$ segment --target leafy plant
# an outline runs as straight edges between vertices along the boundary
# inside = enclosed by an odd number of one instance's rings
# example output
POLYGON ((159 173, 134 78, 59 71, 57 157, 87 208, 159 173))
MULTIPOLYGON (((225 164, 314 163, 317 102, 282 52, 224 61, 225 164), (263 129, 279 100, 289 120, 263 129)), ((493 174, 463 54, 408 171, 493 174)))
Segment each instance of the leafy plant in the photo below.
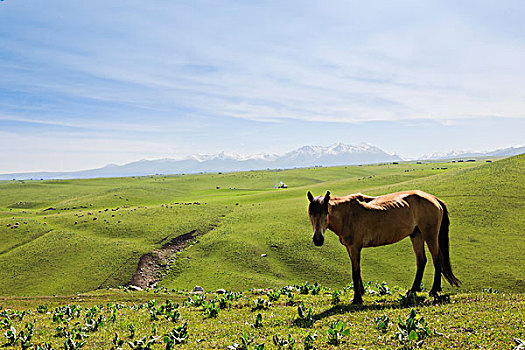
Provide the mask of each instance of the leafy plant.
POLYGON ((295 293, 297 292, 297 288, 296 288, 293 286, 287 286, 282 288, 282 294, 286 295, 288 298, 288 300, 285 304, 291 306, 295 304, 295 293))
POLYGON ((129 341, 128 344, 129 345, 131 349, 138 350, 151 350, 153 345, 155 345, 157 342, 161 337, 159 336, 153 336, 153 335, 148 337, 144 336, 143 338, 135 340, 136 341, 129 341))
POLYGON ((336 305, 340 303, 341 299, 341 295, 342 293, 338 290, 334 290, 332 293, 332 298, 331 303, 334 305, 336 305))
POLYGON ((254 342, 254 338, 248 338, 246 334, 242 334, 244 335, 240 337, 240 343, 235 343, 232 345, 228 346, 228 350, 264 350, 265 344, 263 343, 258 344, 254 342))
POLYGON ((116 331, 113 340, 112 338, 113 347, 110 349, 115 350, 121 350, 124 343, 124 340, 120 339, 117 333, 116 331))
POLYGON ((314 320, 311 314, 312 310, 311 308, 306 309, 306 308, 303 302, 299 303, 297 310, 298 312, 298 318, 293 322, 296 324, 301 327, 312 327, 314 320))
POLYGON ((97 320, 90 318, 86 319, 86 321, 85 325, 82 329, 83 331, 90 332, 94 332, 98 330, 99 328, 103 327, 104 321, 102 314, 101 316, 100 314, 97 320))
POLYGON ((298 289, 300 293, 301 294, 303 294, 308 295, 306 294, 318 295, 320 292, 322 288, 316 281, 313 285, 308 284, 310 283, 308 282, 306 282, 299 286, 298 285, 298 289))
POLYGON ((328 330, 328 343, 332 345, 339 345, 343 336, 349 336, 351 333, 350 328, 346 328, 346 322, 336 321, 338 322, 332 322, 329 329, 328 330))
POLYGON ((377 294, 380 296, 389 295, 393 294, 391 293, 387 284, 388 283, 384 281, 380 284, 376 281, 377 294))
POLYGON ((253 326, 255 328, 259 328, 263 327, 262 318, 261 312, 260 314, 259 312, 255 319, 255 322, 253 326))
POLYGON ((67 323, 70 319, 66 317, 66 315, 62 312, 56 312, 56 310, 53 314, 52 319, 53 322, 60 323, 67 323))
POLYGON ((162 314, 166 314, 173 310, 180 308, 178 303, 173 303, 171 300, 167 299, 164 304, 163 303, 160 307, 160 313, 162 314))
POLYGON ((37 312, 43 314, 47 313, 48 309, 48 307, 46 305, 42 304, 37 307, 37 312))
POLYGON ((129 324, 128 327, 128 329, 130 333, 129 338, 132 339, 134 338, 135 334, 135 326, 133 324, 129 324))
POLYGON ((11 328, 13 324, 11 318, 10 319, 9 315, 5 315, 3 319, 0 322, 0 326, 5 329, 7 329, 11 328))
POLYGON ((70 332, 66 330, 64 335, 66 338, 71 337, 76 340, 82 340, 88 337, 88 336, 85 332, 84 327, 78 327, 71 330, 73 331, 70 332))
POLYGON ((24 330, 20 331, 19 336, 18 334, 18 339, 20 342, 21 348, 24 350, 29 348, 31 344, 31 340, 33 336, 34 323, 26 323, 25 328, 24 330))
POLYGON ((401 307, 409 307, 414 306, 418 304, 418 297, 416 293, 409 290, 406 294, 400 294, 398 298, 401 307))
POLYGON ((322 287, 316 282, 311 286, 310 287, 310 291, 312 295, 319 295, 322 289, 322 287))
POLYGON ((195 295, 192 297, 188 297, 187 301, 183 304, 186 305, 196 307, 202 306, 203 302, 204 304, 205 299, 204 295, 195 295))
POLYGON ((229 291, 231 292, 227 292, 222 296, 225 298, 230 301, 236 301, 242 297, 242 293, 238 292, 233 292, 229 291))
POLYGON ((386 315, 381 315, 383 316, 376 317, 374 318, 374 322, 375 322, 378 329, 384 333, 388 332, 387 331, 390 320, 389 319, 386 315))
POLYGON ((64 337, 66 336, 66 332, 68 332, 68 327, 67 323, 64 325, 59 325, 54 329, 56 330, 55 337, 64 337))
POLYGON ((46 343, 42 343, 44 344, 36 344, 33 346, 33 350, 53 350, 53 348, 50 344, 46 343))
POLYGON ((399 341, 403 344, 414 341, 421 341, 428 337, 432 334, 426 322, 423 317, 419 316, 416 311, 412 309, 409 315, 405 321, 404 321, 399 317, 398 327, 400 331, 397 331, 393 337, 399 341))
POLYGON ((268 297, 271 302, 277 302, 280 298, 282 294, 281 290, 273 289, 267 293, 268 297))
POLYGON ((117 311, 118 313, 117 309, 113 309, 110 311, 109 322, 110 320, 113 324, 116 321, 117 317, 117 311))
POLYGON ((215 305, 213 301, 209 302, 208 301, 204 301, 202 305, 202 308, 205 313, 209 318, 213 318, 218 316, 219 311, 219 307, 215 307, 215 305))
POLYGON ((21 312, 16 310, 11 313, 10 317, 14 318, 18 318, 19 321, 22 321, 25 315, 30 313, 30 311, 25 311, 21 312))
POLYGON ((304 350, 317 350, 317 349, 313 344, 315 340, 317 337, 317 332, 315 331, 312 335, 308 334, 305 338, 303 342, 303 344, 304 350))
POLYGON ((62 314, 68 318, 68 319, 77 318, 80 316, 82 309, 83 308, 78 305, 71 305, 67 304, 69 305, 61 306, 57 307, 54 312, 56 314, 62 314))
POLYGON ((168 350, 172 349, 174 345, 179 344, 185 343, 189 335, 188 334, 188 330, 187 323, 184 323, 184 325, 178 326, 174 328, 168 333, 164 336, 164 342, 166 345, 166 350, 168 350))
POLYGON ((273 338, 273 342, 278 348, 279 349, 293 349, 295 342, 295 341, 291 335, 290 333, 288 336, 288 339, 283 338, 279 338, 279 336, 278 335, 274 335, 273 338))
POLYGON ((299 286, 299 290, 300 294, 305 294, 305 295, 309 294, 310 288, 308 282, 306 282, 299 286))
POLYGON ((15 328, 11 326, 9 330, 4 333, 4 334, 7 339, 7 341, 6 345, 11 346, 16 345, 14 344, 18 341, 17 332, 15 328))
POLYGON ((96 316, 100 310, 101 309, 97 306, 95 305, 88 309, 86 310, 85 315, 86 319, 92 318, 96 317, 96 316))
POLYGON ((69 335, 68 335, 64 341, 64 350, 76 350, 81 348, 85 346, 86 344, 86 342, 84 341, 80 341, 76 342, 74 338, 69 335))
POLYGON ((231 307, 231 301, 224 297, 219 297, 221 298, 217 298, 217 303, 219 308, 222 309, 226 309, 231 307))
POLYGON ((253 301, 254 305, 252 308, 252 311, 269 309, 271 307, 271 303, 270 301, 265 299, 257 298, 257 299, 253 301))
POLYGON ((287 295, 288 299, 286 303, 286 305, 287 305, 291 306, 295 304, 295 294, 291 292, 289 292, 285 295, 287 295))
POLYGON ((181 315, 178 309, 174 309, 166 313, 165 318, 172 322, 177 322, 181 317, 181 315))

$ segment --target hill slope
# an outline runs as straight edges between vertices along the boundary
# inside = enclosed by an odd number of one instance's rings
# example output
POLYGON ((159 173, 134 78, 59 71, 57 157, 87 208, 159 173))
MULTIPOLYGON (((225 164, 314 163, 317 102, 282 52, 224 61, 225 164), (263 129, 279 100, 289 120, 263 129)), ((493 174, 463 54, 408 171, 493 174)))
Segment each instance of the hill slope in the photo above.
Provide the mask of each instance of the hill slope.
MULTIPOLYGON (((358 192, 376 194, 405 189, 418 188, 435 194, 446 201, 451 213, 451 244, 452 264, 465 289, 478 290, 483 287, 525 292, 522 273, 525 268, 520 255, 525 246, 522 232, 524 207, 523 171, 524 155, 488 164, 408 164, 302 169, 180 176, 54 181, 0 182, 0 295, 35 295, 68 294, 124 284, 130 280, 142 255, 152 251, 179 235, 195 231, 200 242, 178 255, 161 285, 188 289, 199 283, 207 289, 224 288, 242 290, 253 287, 279 286, 310 280, 334 287, 345 286, 350 280, 350 263, 344 248, 333 234, 327 234, 326 245, 319 249, 311 244, 311 228, 306 215, 306 190, 321 194, 328 189, 337 195, 358 192), (273 189, 281 180, 290 186, 285 190, 273 189)), ((415 274, 415 261, 410 243, 406 240, 391 246, 363 250, 363 279, 382 280, 401 285, 410 285, 415 274)), ((423 282, 429 286, 432 275, 430 267, 423 282)))
MULTIPOLYGON (((229 215, 227 221, 216 230, 202 238, 200 244, 183 254, 177 271, 172 272, 162 285, 190 288, 197 283, 211 289, 222 287, 238 289, 254 286, 261 287, 270 283, 280 285, 304 280, 317 281, 327 285, 340 287, 351 281, 350 264, 346 251, 334 234, 327 234, 324 247, 318 248, 311 243, 311 227, 307 219, 305 194, 308 189, 319 195, 329 190, 335 195, 361 192, 372 195, 416 188, 435 194, 448 204, 451 218, 451 260, 457 276, 462 280, 464 290, 479 290, 490 286, 506 290, 525 292, 525 261, 520 258, 525 245, 523 228, 525 223, 524 156, 519 156, 479 167, 448 172, 434 176, 396 181, 393 177, 385 175, 363 180, 352 178, 325 182, 296 189, 275 196, 257 195, 244 198, 239 209, 229 215)), ((362 273, 365 280, 383 280, 401 285, 409 285, 415 276, 415 259, 409 239, 393 245, 362 250, 362 273)), ((430 286, 433 270, 429 262, 423 284, 430 286)))

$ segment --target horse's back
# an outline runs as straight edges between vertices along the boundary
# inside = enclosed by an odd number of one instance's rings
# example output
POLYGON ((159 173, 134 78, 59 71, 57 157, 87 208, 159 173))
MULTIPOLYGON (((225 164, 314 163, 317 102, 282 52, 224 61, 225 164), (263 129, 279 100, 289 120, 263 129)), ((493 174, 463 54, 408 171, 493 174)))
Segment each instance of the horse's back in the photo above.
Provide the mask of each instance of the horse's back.
POLYGON ((434 227, 440 224, 443 210, 436 197, 420 190, 411 190, 382 195, 367 203, 371 206, 387 211, 392 212, 392 215, 402 217, 406 220, 411 221, 412 225, 419 227, 422 230, 429 227, 434 227))

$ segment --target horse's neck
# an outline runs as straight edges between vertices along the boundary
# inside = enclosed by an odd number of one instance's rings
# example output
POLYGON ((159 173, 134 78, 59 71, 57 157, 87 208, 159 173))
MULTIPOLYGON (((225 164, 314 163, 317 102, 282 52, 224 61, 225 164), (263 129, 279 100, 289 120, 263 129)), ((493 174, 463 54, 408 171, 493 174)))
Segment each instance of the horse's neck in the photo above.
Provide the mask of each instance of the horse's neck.
POLYGON ((342 205, 330 205, 329 210, 329 224, 328 228, 332 231, 339 235, 343 233, 344 229, 345 229, 344 224, 346 217, 349 213, 342 210, 342 205))

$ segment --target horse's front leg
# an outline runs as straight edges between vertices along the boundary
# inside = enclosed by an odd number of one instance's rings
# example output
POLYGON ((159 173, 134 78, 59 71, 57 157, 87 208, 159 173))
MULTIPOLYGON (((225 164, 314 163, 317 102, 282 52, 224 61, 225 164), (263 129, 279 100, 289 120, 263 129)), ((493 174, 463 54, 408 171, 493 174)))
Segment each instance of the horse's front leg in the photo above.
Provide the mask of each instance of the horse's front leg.
POLYGON ((352 265, 352 276, 354 288, 354 297, 352 303, 355 304, 362 304, 362 296, 364 293, 364 288, 361 277, 360 268, 360 258, 361 248, 356 247, 352 246, 346 246, 346 248, 350 257, 352 265))

